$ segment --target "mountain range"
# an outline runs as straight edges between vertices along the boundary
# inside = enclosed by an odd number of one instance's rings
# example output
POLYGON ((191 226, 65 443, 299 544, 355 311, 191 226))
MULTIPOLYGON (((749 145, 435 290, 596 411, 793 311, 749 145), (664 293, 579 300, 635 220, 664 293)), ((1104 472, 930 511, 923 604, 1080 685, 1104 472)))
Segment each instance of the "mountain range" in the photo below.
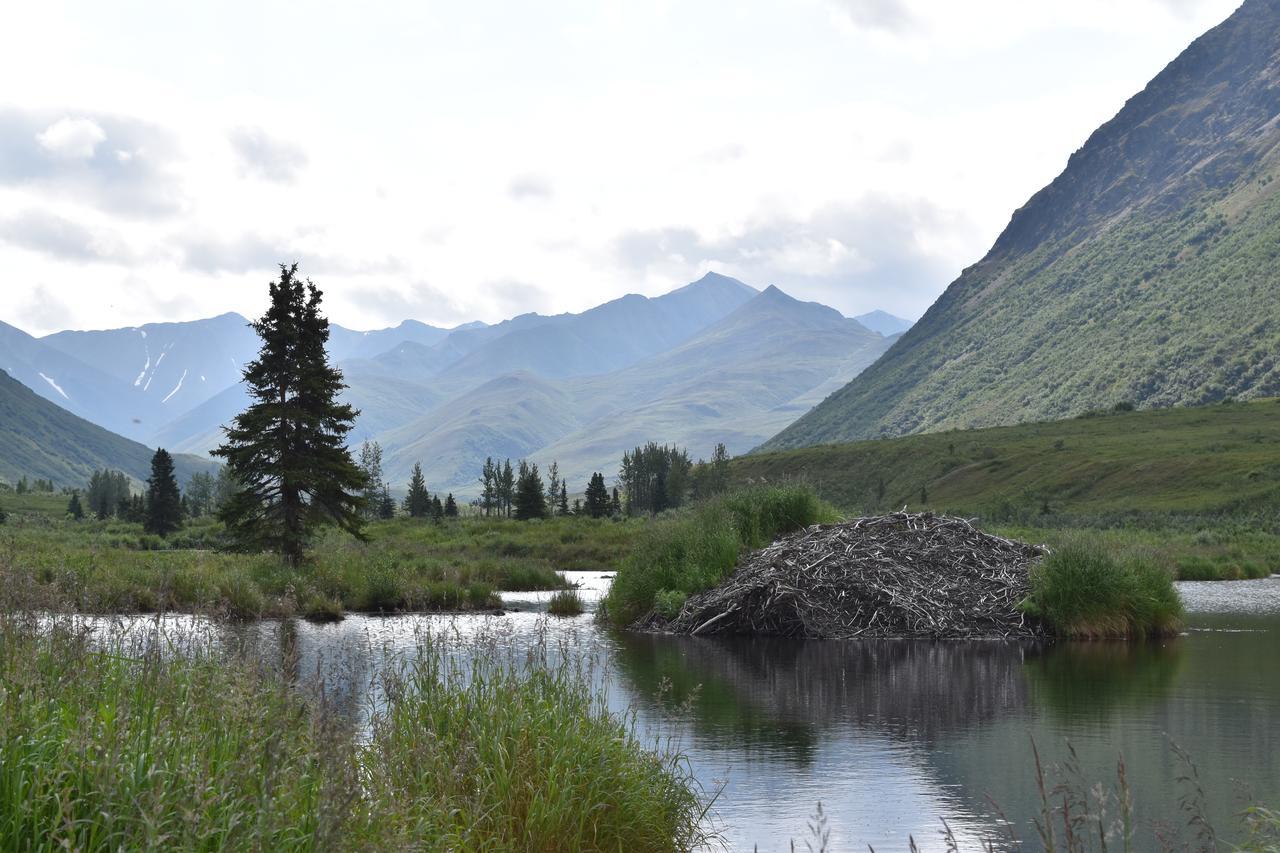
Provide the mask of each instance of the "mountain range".
POLYGON ((1280 0, 1246 0, 1230 18, 1195 41, 1071 156, 1064 171, 1016 212, 987 255, 965 271, 881 360, 762 446, 765 450, 912 433, 1063 418, 1121 403, 1156 408, 1280 394, 1280 92, 1280 0))
MULTIPOLYGON (((430 487, 469 494, 485 456, 555 460, 573 484, 598 469, 612 475, 624 450, 649 440, 678 443, 705 457, 719 441, 738 454, 765 440, 874 361, 896 339, 822 305, 797 301, 771 286, 762 293, 735 279, 713 273, 658 298, 628 295, 576 314, 524 314, 493 325, 474 322, 448 330, 409 320, 389 328, 363 332, 332 325, 328 352, 349 385, 343 397, 361 411, 352 438, 377 440, 383 445, 386 474, 393 486, 403 485, 414 462, 422 462, 430 487)), ((0 323, 0 367, 49 402, 131 439, 182 453, 205 455, 222 440, 221 428, 249 403, 239 377, 244 364, 256 355, 258 340, 244 317, 228 314, 203 320, 96 331, 62 331, 38 339, 0 323)), ((866 321, 889 331, 907 322, 875 311, 866 321)))

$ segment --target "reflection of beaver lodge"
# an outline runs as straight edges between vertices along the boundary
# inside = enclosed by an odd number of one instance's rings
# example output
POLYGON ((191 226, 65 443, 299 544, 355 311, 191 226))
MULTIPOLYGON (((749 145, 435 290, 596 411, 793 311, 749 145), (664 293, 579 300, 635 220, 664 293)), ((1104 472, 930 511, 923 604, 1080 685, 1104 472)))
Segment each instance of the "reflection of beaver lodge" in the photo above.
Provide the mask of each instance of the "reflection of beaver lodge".
POLYGON ((1041 548, 983 533, 961 518, 903 512, 833 525, 815 525, 748 556, 719 586, 690 598, 672 621, 655 619, 644 627, 688 634, 745 634, 816 638, 896 637, 901 638, 999 638, 1037 636, 1043 630, 1026 618, 1017 605, 1029 594, 1029 567, 1046 552, 1041 548))

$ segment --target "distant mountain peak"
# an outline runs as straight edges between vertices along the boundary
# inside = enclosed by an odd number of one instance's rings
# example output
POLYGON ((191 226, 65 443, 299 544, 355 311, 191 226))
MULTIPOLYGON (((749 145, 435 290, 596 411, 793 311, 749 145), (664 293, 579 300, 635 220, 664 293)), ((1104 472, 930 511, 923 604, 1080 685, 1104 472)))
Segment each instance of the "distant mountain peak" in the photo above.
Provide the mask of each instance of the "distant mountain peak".
POLYGON ((887 337, 905 332, 913 325, 912 321, 897 316, 882 310, 877 309, 860 315, 856 315, 852 318, 864 326, 887 337))

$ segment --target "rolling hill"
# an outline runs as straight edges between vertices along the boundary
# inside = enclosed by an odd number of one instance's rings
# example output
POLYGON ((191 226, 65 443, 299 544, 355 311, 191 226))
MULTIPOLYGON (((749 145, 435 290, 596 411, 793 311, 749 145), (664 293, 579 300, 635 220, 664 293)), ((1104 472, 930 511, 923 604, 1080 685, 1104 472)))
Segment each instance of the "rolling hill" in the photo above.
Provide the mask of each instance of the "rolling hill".
POLYGON ((1073 154, 1062 174, 1018 210, 986 256, 963 273, 880 361, 761 447, 770 450, 872 437, 1060 418, 1125 400, 1149 408, 1200 404, 1280 394, 1280 230, 1280 141, 1280 0, 1247 0, 1227 21, 1200 37, 1073 154))
POLYGON ((1105 414, 1012 426, 949 431, 750 454, 730 461, 731 478, 739 483, 806 480, 826 499, 849 511, 919 508, 924 488, 929 506, 958 514, 998 520, 1037 518, 1045 508, 1056 514, 1109 518, 1148 514, 1257 514, 1275 520, 1280 498, 1280 398, 1241 403, 1105 414))
MULTIPOLYGON (((153 450, 89 422, 44 399, 6 373, 0 372, 0 478, 14 483, 23 476, 52 480, 56 486, 82 487, 95 469, 109 468, 122 471, 140 482, 149 477, 153 450)), ((192 472, 213 470, 214 464, 203 458, 178 454, 174 459, 179 481, 183 483, 192 472)))

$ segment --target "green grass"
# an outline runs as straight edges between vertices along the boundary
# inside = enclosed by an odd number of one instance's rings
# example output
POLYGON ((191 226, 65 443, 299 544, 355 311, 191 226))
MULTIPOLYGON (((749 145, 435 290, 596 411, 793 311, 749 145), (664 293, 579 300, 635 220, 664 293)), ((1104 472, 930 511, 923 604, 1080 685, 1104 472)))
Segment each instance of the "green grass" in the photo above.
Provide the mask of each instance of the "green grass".
POLYGON ((1135 638, 1166 636, 1175 633, 1182 624, 1183 609, 1169 573, 1150 560, 1134 555, 1117 560, 1094 543, 1079 541, 1065 544, 1035 565, 1031 571, 1031 592, 1023 607, 1029 614, 1045 621, 1057 636, 1080 639, 1135 638))
POLYGON ((273 556, 216 552, 223 539, 221 524, 209 519, 196 520, 167 540, 143 536, 139 526, 114 520, 74 522, 65 517, 64 495, 5 496, 9 521, 0 527, 0 597, 19 605, 97 613, 126 613, 164 611, 213 612, 237 618, 299 614, 322 620, 340 618, 343 612, 466 611, 497 607, 497 591, 564 589, 563 570, 616 568, 644 523, 562 518, 533 523, 477 518, 458 519, 439 524, 408 519, 375 522, 368 526, 369 543, 360 543, 334 530, 322 531, 313 543, 308 563, 294 570, 273 556))
POLYGON ((116 644, 97 651, 84 634, 59 625, 38 632, 18 618, 0 617, 0 849, 368 849, 681 850, 703 842, 704 800, 680 754, 651 752, 638 739, 633 718, 613 715, 593 686, 590 662, 569 655, 552 664, 545 650, 532 656, 490 642, 466 669, 429 637, 405 675, 389 685, 387 701, 364 739, 319 699, 306 699, 270 671, 196 649, 170 649, 165 657, 116 644))
POLYGON ((548 613, 555 616, 577 616, 584 612, 584 604, 576 590, 570 589, 556 592, 548 602, 548 613))
POLYGON ((620 566, 600 609, 604 617, 616 627, 628 626, 654 610, 665 615, 678 610, 688 596, 712 587, 733 571, 743 551, 767 546, 777 537, 815 523, 837 520, 836 512, 804 486, 748 488, 719 496, 655 521, 638 536, 634 548, 620 566))
POLYGON ((1131 558, 1148 560, 1172 574, 1177 580, 1233 580, 1261 578, 1280 571, 1280 537, 1253 529, 1249 524, 1213 520, 1202 527, 1182 525, 1178 528, 1163 527, 1061 528, 1013 525, 996 525, 990 529, 999 535, 1049 546, 1055 549, 1069 542, 1086 542, 1121 561, 1131 558))
POLYGON ((1280 532, 1275 513, 1280 506, 1280 399, 1226 405, 1117 413, 1094 417, 833 444, 739 457, 730 462, 733 482, 806 482, 823 498, 845 510, 900 509, 904 504, 919 508, 921 488, 927 488, 929 506, 961 515, 980 516, 989 521, 1032 523, 1046 513, 1066 526, 1093 526, 1149 516, 1193 515, 1271 518, 1272 532, 1280 532))

